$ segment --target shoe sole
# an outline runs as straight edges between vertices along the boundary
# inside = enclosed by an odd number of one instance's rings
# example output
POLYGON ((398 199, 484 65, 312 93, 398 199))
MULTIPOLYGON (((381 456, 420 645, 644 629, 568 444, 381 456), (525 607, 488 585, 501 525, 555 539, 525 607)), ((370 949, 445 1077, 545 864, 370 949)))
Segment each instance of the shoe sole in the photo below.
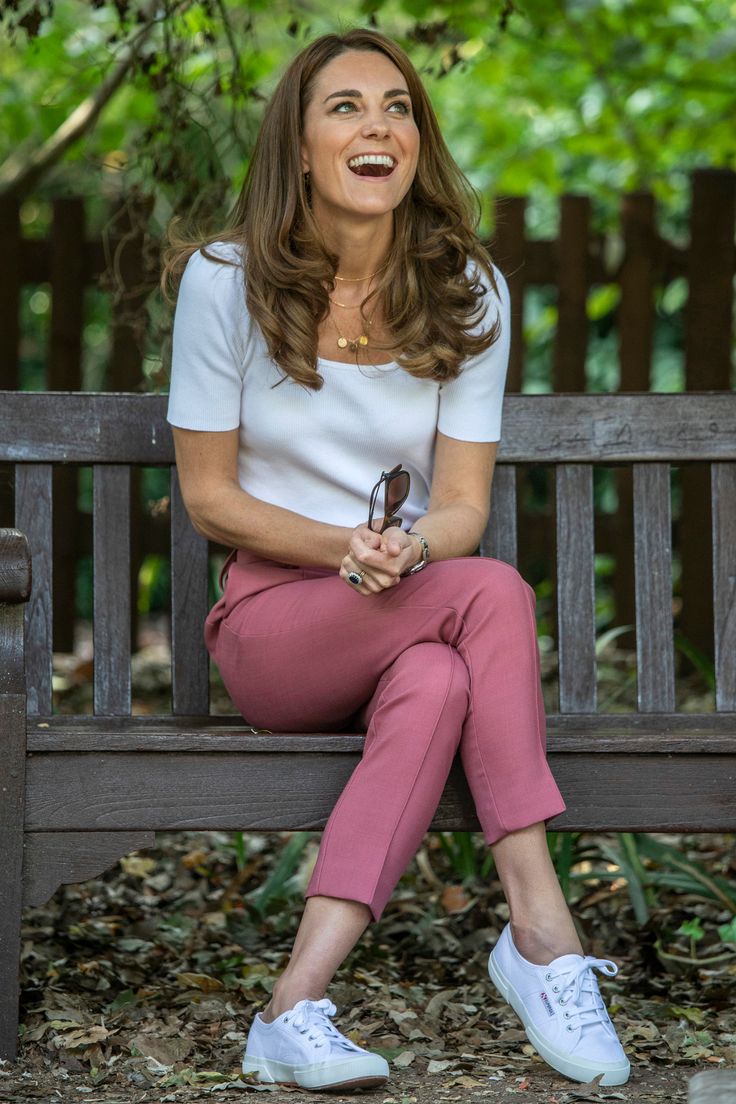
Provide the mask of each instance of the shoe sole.
POLYGON ((244 1074, 257 1073, 260 1081, 266 1083, 279 1084, 319 1091, 348 1090, 364 1088, 375 1089, 386 1083, 389 1077, 388 1073, 368 1073, 351 1076, 349 1067, 366 1063, 354 1062, 338 1063, 333 1071, 331 1079, 325 1081, 324 1074, 330 1072, 307 1067, 300 1068, 276 1061, 263 1058, 252 1058, 245 1055, 242 1068, 244 1074))
POLYGON ((555 1050, 536 1029, 535 1024, 527 1017, 523 1000, 499 968, 491 952, 488 967, 490 979, 503 998, 509 1003, 519 1018, 529 1041, 543 1059, 558 1072, 578 1082, 589 1083, 603 1073, 599 1085, 610 1086, 624 1084, 629 1080, 630 1064, 627 1059, 625 1065, 588 1062, 580 1059, 575 1060, 555 1050))

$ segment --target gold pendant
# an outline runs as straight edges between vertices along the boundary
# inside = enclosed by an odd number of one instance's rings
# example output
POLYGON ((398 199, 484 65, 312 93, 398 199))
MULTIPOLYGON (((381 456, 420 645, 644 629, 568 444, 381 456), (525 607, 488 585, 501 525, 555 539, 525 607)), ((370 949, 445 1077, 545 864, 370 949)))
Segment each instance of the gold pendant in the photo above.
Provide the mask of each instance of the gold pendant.
POLYGON ((368 343, 368 338, 365 334, 361 335, 359 339, 358 339, 361 346, 366 346, 368 343))

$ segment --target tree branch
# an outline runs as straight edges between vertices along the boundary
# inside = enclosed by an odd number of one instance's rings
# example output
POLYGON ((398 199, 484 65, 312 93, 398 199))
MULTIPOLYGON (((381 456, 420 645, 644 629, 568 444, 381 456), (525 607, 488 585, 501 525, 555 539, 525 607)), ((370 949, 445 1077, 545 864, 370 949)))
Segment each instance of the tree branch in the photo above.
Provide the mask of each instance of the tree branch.
MULTIPOLYGON (((160 0, 150 0, 143 12, 144 24, 124 48, 115 66, 93 93, 87 97, 40 147, 28 155, 15 152, 0 166, 0 196, 21 195, 31 190, 38 182, 62 157, 75 142, 92 128, 99 115, 118 89, 137 60, 139 50, 161 18, 156 14, 160 7, 160 0)), ((164 19, 172 13, 164 10, 164 19)))

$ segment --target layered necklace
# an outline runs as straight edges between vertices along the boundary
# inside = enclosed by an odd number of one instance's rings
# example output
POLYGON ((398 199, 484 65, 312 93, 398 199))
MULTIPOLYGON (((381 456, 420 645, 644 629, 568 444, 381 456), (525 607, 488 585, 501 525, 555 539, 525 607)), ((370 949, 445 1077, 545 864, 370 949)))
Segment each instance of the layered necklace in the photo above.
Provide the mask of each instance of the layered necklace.
MULTIPOLYGON (((337 342, 338 347, 342 349, 349 348, 351 352, 357 352, 359 348, 367 346, 369 342, 368 334, 364 331, 356 338, 352 339, 342 334, 333 316, 332 318, 333 324, 338 335, 337 342)), ((335 276, 335 281, 346 282, 359 282, 371 279, 388 266, 388 260, 383 266, 374 272, 364 277, 356 278, 347 278, 335 276)), ((329 296, 330 302, 341 307, 354 309, 354 305, 345 304, 329 296)), ((365 329, 369 329, 372 324, 377 310, 376 306, 369 320, 365 320, 365 329)))

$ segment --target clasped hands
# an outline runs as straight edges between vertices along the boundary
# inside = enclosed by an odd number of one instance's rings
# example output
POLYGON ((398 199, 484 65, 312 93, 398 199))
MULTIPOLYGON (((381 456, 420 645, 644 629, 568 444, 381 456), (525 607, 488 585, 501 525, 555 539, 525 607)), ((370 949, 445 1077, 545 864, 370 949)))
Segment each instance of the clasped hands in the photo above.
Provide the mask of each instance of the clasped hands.
POLYGON ((421 547, 417 538, 396 526, 389 527, 382 534, 374 532, 366 524, 354 528, 349 544, 349 549, 342 561, 339 574, 353 590, 364 595, 375 594, 398 584, 401 575, 418 562, 421 555, 421 547), (348 572, 365 572, 361 584, 356 585, 347 580, 348 572))

